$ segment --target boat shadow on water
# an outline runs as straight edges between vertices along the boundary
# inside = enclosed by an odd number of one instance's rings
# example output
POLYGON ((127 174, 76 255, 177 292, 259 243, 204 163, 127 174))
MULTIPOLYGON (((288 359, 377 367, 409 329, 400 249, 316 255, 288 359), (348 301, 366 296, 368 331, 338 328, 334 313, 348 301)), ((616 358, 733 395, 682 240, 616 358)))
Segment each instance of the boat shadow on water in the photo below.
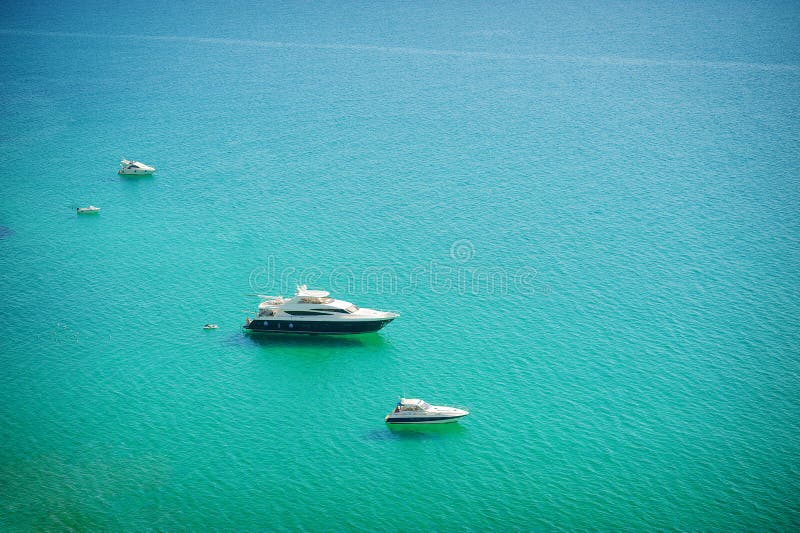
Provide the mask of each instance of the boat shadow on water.
POLYGON ((254 345, 266 347, 295 347, 304 346, 326 348, 331 348, 348 346, 359 347, 379 347, 388 343, 381 335, 376 333, 356 335, 316 335, 294 334, 250 334, 238 335, 236 340, 232 340, 235 344, 254 345))
POLYGON ((447 424, 408 424, 404 425, 390 424, 386 424, 385 428, 373 430, 367 433, 367 438, 370 440, 389 441, 400 440, 432 440, 465 435, 469 430, 459 423, 449 423, 447 424))
POLYGON ((130 183, 135 183, 145 181, 150 181, 154 180, 154 176, 151 174, 121 174, 113 178, 109 176, 108 181, 118 181, 130 183))

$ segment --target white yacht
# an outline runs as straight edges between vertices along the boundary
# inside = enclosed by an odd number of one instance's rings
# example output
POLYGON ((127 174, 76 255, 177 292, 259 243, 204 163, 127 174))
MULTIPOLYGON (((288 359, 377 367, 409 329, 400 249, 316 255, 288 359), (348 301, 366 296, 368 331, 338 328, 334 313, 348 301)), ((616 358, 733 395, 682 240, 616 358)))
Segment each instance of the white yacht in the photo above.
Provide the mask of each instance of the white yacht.
POLYGON ((385 418, 386 423, 393 424, 404 424, 415 423, 436 424, 454 422, 469 414, 469 411, 453 407, 431 405, 420 399, 411 399, 401 398, 392 413, 388 414, 385 418))
POLYGON ((78 207, 77 209, 77 213, 80 214, 95 214, 100 212, 100 208, 92 205, 87 206, 89 207, 78 207))
POLYGON ((244 328, 251 332, 310 334, 354 334, 374 332, 379 330, 399 316, 397 313, 360 308, 349 302, 332 298, 327 291, 317 290, 309 290, 304 286, 298 286, 294 298, 274 297, 267 297, 258 307, 256 318, 252 319, 248 318, 244 328))
POLYGON ((157 170, 153 167, 149 166, 137 161, 133 161, 125 159, 122 159, 120 163, 120 168, 117 174, 124 175, 150 175, 157 170))

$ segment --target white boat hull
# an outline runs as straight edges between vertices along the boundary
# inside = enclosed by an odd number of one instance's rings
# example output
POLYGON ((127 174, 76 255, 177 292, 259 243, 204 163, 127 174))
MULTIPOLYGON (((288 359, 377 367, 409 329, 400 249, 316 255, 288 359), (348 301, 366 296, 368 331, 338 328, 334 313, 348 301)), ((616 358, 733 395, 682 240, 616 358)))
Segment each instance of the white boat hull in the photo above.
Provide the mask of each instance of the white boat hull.
POLYGON ((385 420, 387 424, 395 424, 399 425, 414 424, 439 424, 452 423, 457 421, 467 415, 459 415, 461 416, 449 417, 442 419, 435 419, 432 417, 428 420, 422 418, 416 419, 408 419, 394 418, 388 415, 385 420))

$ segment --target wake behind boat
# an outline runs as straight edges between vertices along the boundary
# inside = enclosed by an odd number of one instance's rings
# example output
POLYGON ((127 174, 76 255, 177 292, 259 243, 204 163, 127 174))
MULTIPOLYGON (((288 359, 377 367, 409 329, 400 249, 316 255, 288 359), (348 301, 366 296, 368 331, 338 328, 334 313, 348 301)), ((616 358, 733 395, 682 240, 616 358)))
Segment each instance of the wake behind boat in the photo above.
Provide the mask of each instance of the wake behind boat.
POLYGON ((399 316, 397 313, 360 308, 347 301, 332 299, 327 291, 309 290, 304 286, 298 286, 294 297, 290 299, 279 297, 269 297, 258 306, 258 311, 255 319, 248 318, 244 328, 250 332, 301 334, 356 334, 374 332, 379 330, 399 316))

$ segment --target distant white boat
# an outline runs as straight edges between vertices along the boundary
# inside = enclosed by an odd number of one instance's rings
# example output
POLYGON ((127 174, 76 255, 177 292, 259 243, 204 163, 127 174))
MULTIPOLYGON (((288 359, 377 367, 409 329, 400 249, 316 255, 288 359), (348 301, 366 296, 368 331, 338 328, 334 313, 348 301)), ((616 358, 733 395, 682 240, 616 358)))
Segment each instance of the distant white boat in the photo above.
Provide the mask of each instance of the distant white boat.
POLYGON ((100 208, 92 205, 91 205, 87 207, 78 207, 77 209, 77 213, 80 214, 95 214, 100 212, 100 208))
POLYGON ((208 329, 206 330, 214 329, 218 329, 218 325, 216 324, 205 324, 203 327, 203 329, 208 329))
POLYGON ((120 168, 117 174, 124 175, 148 175, 152 174, 157 170, 153 167, 149 166, 137 161, 133 161, 125 159, 122 159, 120 163, 120 168))

